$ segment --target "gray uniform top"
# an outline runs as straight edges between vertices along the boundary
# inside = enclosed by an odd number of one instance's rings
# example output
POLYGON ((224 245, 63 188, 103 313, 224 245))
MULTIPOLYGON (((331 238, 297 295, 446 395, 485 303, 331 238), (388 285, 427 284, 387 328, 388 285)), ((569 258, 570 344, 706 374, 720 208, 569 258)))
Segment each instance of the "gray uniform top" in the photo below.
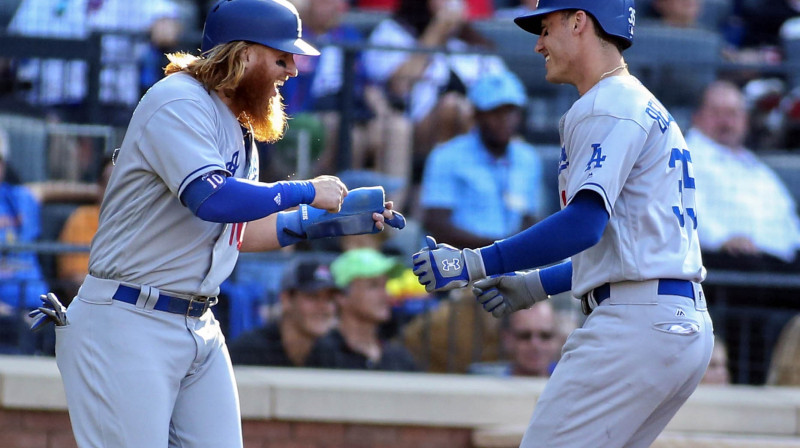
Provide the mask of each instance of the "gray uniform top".
POLYGON ((258 159, 252 141, 245 145, 241 126, 231 111, 214 92, 207 92, 199 82, 187 74, 178 73, 169 76, 155 84, 143 97, 133 115, 122 144, 101 208, 98 230, 91 244, 89 271, 92 276, 154 287, 166 291, 205 296, 218 295, 220 283, 230 275, 238 257, 238 250, 244 230, 244 223, 220 224, 201 220, 180 202, 179 196, 190 182, 208 172, 224 170, 237 178, 258 179, 258 159))

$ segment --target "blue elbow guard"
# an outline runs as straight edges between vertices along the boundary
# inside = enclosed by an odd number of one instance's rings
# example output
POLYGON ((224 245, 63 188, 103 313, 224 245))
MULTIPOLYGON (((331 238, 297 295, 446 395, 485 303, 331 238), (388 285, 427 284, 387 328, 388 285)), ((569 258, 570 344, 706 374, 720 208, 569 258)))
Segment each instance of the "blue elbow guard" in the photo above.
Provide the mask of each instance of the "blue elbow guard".
MULTIPOLYGON (((279 213, 277 218, 278 238, 282 247, 306 239, 315 239, 348 235, 354 235, 379 232, 372 217, 372 213, 382 213, 385 207, 384 191, 382 187, 369 187, 350 190, 348 194, 344 199, 340 212, 332 213, 302 204, 298 210, 279 213)), ((405 226, 405 219, 401 214, 394 212, 394 216, 385 223, 400 229, 405 226)))

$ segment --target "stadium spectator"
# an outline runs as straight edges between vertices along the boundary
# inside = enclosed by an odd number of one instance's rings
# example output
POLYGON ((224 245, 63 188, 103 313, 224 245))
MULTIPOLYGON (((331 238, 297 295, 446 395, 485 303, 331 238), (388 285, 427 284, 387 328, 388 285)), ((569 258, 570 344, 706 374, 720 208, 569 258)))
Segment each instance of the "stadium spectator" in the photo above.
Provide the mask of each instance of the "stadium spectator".
POLYGON ((368 39, 371 45, 402 48, 409 50, 399 51, 378 49, 365 52, 365 65, 369 79, 386 86, 393 105, 406 111, 414 124, 414 150, 415 174, 434 145, 466 131, 470 126, 470 107, 465 96, 466 88, 481 76, 505 69, 505 65, 501 58, 495 55, 463 53, 467 51, 483 51, 490 47, 489 42, 470 25, 462 3, 439 0, 402 0, 395 14, 377 25, 368 39))
POLYGON ((549 377, 555 367, 559 352, 562 346, 553 307, 549 300, 535 304, 530 308, 513 313, 504 317, 501 323, 501 336, 505 353, 509 360, 507 374, 513 376, 532 376, 549 377))
MULTIPOLYGON (((343 106, 342 90, 346 73, 344 49, 340 45, 363 43, 364 38, 356 28, 340 23, 348 7, 346 0, 306 0, 298 7, 304 26, 304 37, 317 45, 321 53, 321 57, 297 57, 299 76, 289 80, 284 85, 283 95, 287 102, 287 112, 295 117, 289 125, 290 136, 297 127, 300 113, 307 113, 324 126, 323 149, 311 171, 318 174, 328 174, 336 172, 340 168, 371 169, 393 176, 405 185, 409 183, 411 170, 412 125, 402 113, 391 107, 381 86, 368 85, 360 54, 356 58, 353 76, 353 113, 349 118, 354 121, 351 134, 351 165, 344 167, 338 166, 340 158, 339 137, 343 106)), ((403 208, 403 191, 391 198, 397 208, 403 208)), ((283 149, 295 154, 296 147, 283 149)))
POLYGON ((653 0, 650 5, 657 19, 664 25, 680 28, 692 28, 698 26, 698 21, 702 8, 702 0, 653 0))
POLYGON ((419 314, 406 324, 402 330, 402 339, 404 346, 408 348, 416 360, 427 372, 438 373, 468 373, 474 364, 496 363, 500 358, 499 320, 482 311, 473 294, 468 288, 449 291, 445 299, 428 304, 428 309, 419 314))
MULTIPOLYGON (((32 243, 38 238, 40 231, 40 207, 31 191, 24 186, 12 184, 9 180, 9 167, 7 162, 11 148, 8 135, 4 129, 0 129, 0 237, 5 245, 32 243)), ((7 315, 17 313, 22 314, 24 310, 40 306, 39 295, 48 293, 48 287, 43 276, 36 253, 25 251, 1 251, 0 256, 0 314, 7 315)))
POLYGON ((521 0, 519 5, 511 7, 500 8, 496 10, 494 17, 500 19, 513 19, 527 14, 535 10, 539 0, 521 0))
POLYGON ((697 208, 702 214, 697 223, 705 267, 714 268, 752 270, 797 270, 797 251, 800 246, 800 219, 797 214, 797 205, 778 175, 744 145, 748 129, 748 112, 742 92, 736 85, 725 81, 717 81, 706 87, 699 106, 693 117, 693 126, 687 133, 686 141, 692 157, 696 183, 703 186, 696 193, 697 208))
POLYGON ((287 367, 296 366, 304 366, 307 358, 316 340, 330 330, 335 324, 335 309, 334 294, 337 289, 326 258, 318 254, 287 265, 281 280, 280 305, 280 314, 277 320, 268 322, 264 326, 239 335, 229 345, 231 359, 234 364, 258 365, 287 367))
POLYGON ((783 386, 800 386, 800 314, 790 320, 784 327, 779 337, 775 347, 766 381, 768 385, 783 386))
POLYGON ((701 383, 701 384, 727 385, 731 383, 730 371, 728 365, 728 356, 727 345, 723 339, 718 336, 715 339, 714 350, 713 348, 711 359, 701 383))
MULTIPOLYGON (((101 170, 97 178, 97 198, 95 204, 82 205, 75 209, 67 219, 59 235, 59 242, 67 244, 89 246, 94 235, 98 228, 100 208, 105 190, 113 168, 111 157, 106 157, 101 165, 101 170)), ((79 287, 88 273, 89 256, 87 252, 62 253, 57 259, 57 275, 60 293, 60 297, 64 297, 67 301, 76 295, 79 287)))
MULTIPOLYGON (((469 18, 474 19, 480 19, 490 17, 494 8, 493 0, 457 0, 456 3, 461 3, 465 6, 469 18)), ((371 10, 396 11, 400 4, 401 0, 356 0, 355 3, 359 9, 371 10)), ((453 1, 451 0, 442 0, 445 1, 453 1)))
MULTIPOLYGON (((172 0, 145 0, 141 1, 111 0, 95 1, 23 0, 8 27, 8 33, 28 36, 54 38, 87 39, 93 32, 105 33, 102 39, 102 68, 100 76, 100 101, 109 106, 101 118, 116 122, 126 121, 140 97, 141 89, 150 85, 142 85, 143 74, 138 64, 151 55, 152 47, 167 49, 174 47, 181 32, 180 9, 172 0), (149 40, 139 40, 140 33, 149 33, 149 40)), ((83 112, 80 108, 88 94, 88 68, 84 62, 34 58, 23 61, 17 75, 20 80, 32 82, 33 87, 27 99, 33 104, 45 107, 63 121, 81 121, 83 112)))
POLYGON ((514 138, 522 121, 522 108, 527 100, 524 87, 519 79, 509 71, 488 75, 478 80, 470 87, 468 97, 475 110, 475 126, 467 133, 456 137, 435 147, 426 161, 420 195, 424 226, 438 241, 460 247, 479 247, 516 233, 536 222, 537 218, 543 216, 544 187, 542 163, 538 154, 532 146, 520 139, 514 138))
POLYGON ((308 367, 343 369, 359 369, 393 371, 416 371, 417 367, 410 353, 399 343, 379 339, 379 326, 391 318, 390 298, 386 286, 389 275, 397 271, 399 265, 395 260, 373 249, 361 248, 345 252, 335 259, 330 266, 337 286, 343 290, 337 297, 339 324, 326 335, 317 341, 308 360, 308 367))

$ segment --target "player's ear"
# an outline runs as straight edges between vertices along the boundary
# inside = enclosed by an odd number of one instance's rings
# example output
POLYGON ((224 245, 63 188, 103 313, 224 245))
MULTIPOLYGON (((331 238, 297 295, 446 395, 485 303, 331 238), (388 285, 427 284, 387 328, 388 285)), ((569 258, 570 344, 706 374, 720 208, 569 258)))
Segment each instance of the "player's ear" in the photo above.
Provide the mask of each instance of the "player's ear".
POLYGON ((579 10, 574 13, 571 18, 571 22, 573 26, 573 32, 578 33, 582 31, 585 27, 589 19, 589 18, 585 11, 579 10))

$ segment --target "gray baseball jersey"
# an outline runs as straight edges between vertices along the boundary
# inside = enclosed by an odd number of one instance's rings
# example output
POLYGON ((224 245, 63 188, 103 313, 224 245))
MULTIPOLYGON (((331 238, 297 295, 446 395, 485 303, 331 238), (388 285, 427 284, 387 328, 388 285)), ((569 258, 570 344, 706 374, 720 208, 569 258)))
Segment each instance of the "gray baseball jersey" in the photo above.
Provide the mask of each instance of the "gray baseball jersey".
POLYGON ((189 209, 181 205, 179 196, 190 182, 211 171, 227 171, 235 177, 258 178, 257 154, 252 145, 245 146, 240 125, 230 110, 214 92, 208 92, 189 75, 180 73, 170 76, 149 90, 136 109, 122 144, 101 209, 99 227, 92 243, 89 268, 90 274, 96 277, 152 286, 163 290, 211 297, 218 293, 220 284, 231 274, 238 256, 238 249, 244 230, 244 223, 220 224, 197 219, 189 209))
POLYGON ((581 190, 593 190, 602 197, 610 217, 608 225, 599 243, 573 257, 573 294, 579 297, 601 284, 630 280, 669 278, 701 282, 705 277, 697 233, 697 216, 695 204, 695 190, 691 156, 681 132, 668 112, 634 76, 615 76, 603 80, 576 101, 564 117, 562 153, 559 169, 559 192, 562 209, 581 190))

